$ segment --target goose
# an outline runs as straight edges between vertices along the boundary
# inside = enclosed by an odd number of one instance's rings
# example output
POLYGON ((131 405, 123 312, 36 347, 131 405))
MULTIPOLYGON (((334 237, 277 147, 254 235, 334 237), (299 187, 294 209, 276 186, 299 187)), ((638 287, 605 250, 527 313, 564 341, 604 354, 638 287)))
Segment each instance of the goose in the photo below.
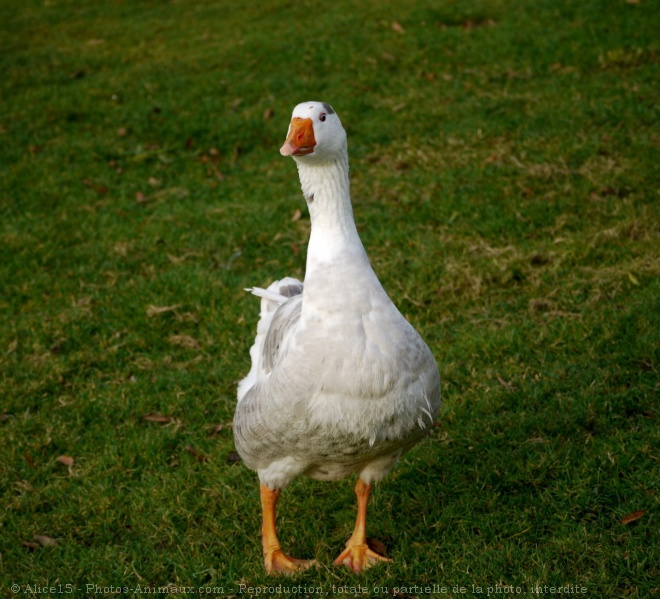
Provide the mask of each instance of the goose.
POLYGON ((393 304, 373 271, 355 225, 349 191, 347 135, 335 110, 328 103, 312 101, 295 106, 281 155, 294 158, 311 222, 304 283, 288 276, 266 287, 246 289, 262 299, 255 341, 250 350, 251 370, 239 383, 233 429, 236 448, 244 463, 258 474, 262 512, 262 544, 266 573, 290 573, 310 567, 316 560, 296 559, 283 552, 276 532, 275 511, 282 489, 294 478, 303 475, 319 480, 332 481, 356 474, 357 516, 353 533, 334 563, 358 573, 381 561, 392 561, 370 549, 366 539, 367 502, 373 485, 391 472, 401 456, 431 430, 440 406, 440 374, 431 351, 414 328, 393 304))

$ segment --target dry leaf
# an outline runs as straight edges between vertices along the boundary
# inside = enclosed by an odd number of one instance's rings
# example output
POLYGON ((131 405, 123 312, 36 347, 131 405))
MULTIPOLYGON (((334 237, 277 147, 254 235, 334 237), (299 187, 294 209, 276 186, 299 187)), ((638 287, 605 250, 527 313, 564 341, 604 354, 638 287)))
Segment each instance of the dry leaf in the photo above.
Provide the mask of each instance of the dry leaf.
POLYGON ((373 551, 384 557, 388 556, 387 555, 387 550, 385 544, 381 541, 374 538, 368 537, 366 540, 368 547, 373 551))
POLYGON ((97 184, 88 179, 83 179, 82 181, 83 185, 92 189, 100 195, 108 193, 109 189, 107 186, 101 184, 97 184))
POLYGON ((152 187, 158 187, 161 183, 162 182, 154 177, 149 177, 148 182, 148 184, 152 187))
POLYGON ((170 416, 166 416, 156 412, 152 412, 143 416, 144 419, 151 422, 164 423, 170 423, 175 419, 170 416))
POLYGON ((646 510, 639 510, 631 513, 625 516, 618 522, 623 525, 627 525, 638 520, 645 514, 646 510))
POLYGON ((215 425, 209 434, 209 436, 214 437, 218 435, 219 433, 227 427, 232 427, 233 423, 224 424, 222 423, 220 424, 215 425))
POLYGON ((117 135, 121 137, 124 137, 128 135, 128 129, 125 127, 120 127, 117 131, 117 135))
POLYGON ((162 306, 148 305, 146 312, 148 317, 153 317, 165 313, 174 311, 182 306, 178 304, 177 305, 167 306, 162 306))
POLYGON ((74 464, 74 460, 71 456, 62 455, 57 458, 56 461, 68 467, 72 466, 74 464))
POLYGON ((233 464, 241 461, 240 455, 237 452, 233 451, 228 454, 226 461, 227 464, 233 464))
POLYGON ((28 548, 32 550, 38 549, 41 546, 37 543, 26 541, 24 541, 20 544, 24 547, 28 548))
POLYGON ((263 115, 263 119, 265 120, 269 120, 273 117, 275 113, 273 109, 272 108, 268 108, 264 111, 263 115))
POLYGON ((295 222, 301 219, 302 213, 300 209, 296 209, 293 214, 290 221, 295 222))
POLYGON ((187 349, 200 349, 200 345, 198 341, 194 338, 188 335, 171 335, 168 340, 170 344, 186 348, 187 349))
POLYGON ((392 30, 393 30, 398 33, 405 33, 405 31, 404 29, 398 22, 394 21, 391 25, 392 30))
POLYGON ((56 545, 56 540, 52 538, 45 535, 34 535, 33 539, 39 543, 40 545, 45 547, 48 546, 52 546, 56 545))
POLYGON ((143 204, 149 201, 146 195, 140 191, 135 192, 135 197, 138 204, 143 204))
POLYGON ((208 459, 207 457, 188 445, 185 448, 185 450, 198 460, 200 463, 204 463, 209 460, 208 459))

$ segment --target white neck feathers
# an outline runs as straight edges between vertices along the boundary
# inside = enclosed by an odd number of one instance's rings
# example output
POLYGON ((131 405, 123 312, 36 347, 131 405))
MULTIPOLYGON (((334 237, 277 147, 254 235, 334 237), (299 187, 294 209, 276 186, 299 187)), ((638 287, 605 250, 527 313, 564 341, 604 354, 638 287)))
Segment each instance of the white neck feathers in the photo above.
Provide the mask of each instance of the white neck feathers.
POLYGON ((343 255, 366 255, 358 235, 354 220, 350 198, 347 155, 345 153, 339 158, 319 164, 309 164, 302 161, 297 161, 302 190, 308 204, 312 228, 308 250, 307 269, 307 278, 319 263, 335 261, 343 255))

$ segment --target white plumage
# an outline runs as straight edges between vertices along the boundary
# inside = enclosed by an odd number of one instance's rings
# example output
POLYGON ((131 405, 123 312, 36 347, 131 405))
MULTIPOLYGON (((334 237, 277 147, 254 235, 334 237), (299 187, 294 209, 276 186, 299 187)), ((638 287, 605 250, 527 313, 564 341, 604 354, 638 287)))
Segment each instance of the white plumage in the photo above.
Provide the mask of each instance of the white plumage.
MULTIPOLYGON (((400 457, 430 429, 440 406, 440 380, 435 360, 426 344, 390 300, 374 273, 356 230, 350 201, 346 134, 337 115, 328 104, 310 101, 296 106, 282 154, 295 157, 304 196, 308 204, 312 224, 304 284, 289 277, 252 292, 261 298, 261 311, 255 342, 250 351, 252 369, 239 385, 234 427, 236 448, 246 464, 259 473, 264 511, 264 552, 267 571, 295 570, 311 564, 282 554, 274 529, 274 507, 281 489, 295 477, 302 474, 321 480, 335 480, 357 472, 359 476, 357 494, 364 499, 364 519, 370 485, 386 476, 400 457)), ((381 558, 368 549, 359 529, 360 508, 355 532, 338 561, 358 572, 381 558)))

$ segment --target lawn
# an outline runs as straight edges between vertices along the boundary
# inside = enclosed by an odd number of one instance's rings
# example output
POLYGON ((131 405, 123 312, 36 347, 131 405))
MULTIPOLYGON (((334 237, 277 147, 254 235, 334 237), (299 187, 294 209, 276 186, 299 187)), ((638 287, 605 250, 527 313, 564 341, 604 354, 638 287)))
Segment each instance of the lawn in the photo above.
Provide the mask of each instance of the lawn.
POLYGON ((167 585, 208 589, 218 596, 289 596, 274 585, 304 595, 426 597, 550 594, 559 587, 573 596, 646 598, 660 595, 658 398, 660 394, 660 135, 658 105, 660 6, 651 0, 402 1, 125 1, 4 0, 0 10, 0 596, 59 595, 131 596, 167 585), (358 576, 331 565, 351 533, 356 510, 352 479, 331 484, 298 479, 282 494, 277 518, 284 550, 319 560, 320 566, 288 579, 267 578, 261 558, 259 490, 256 475, 235 459, 231 426, 237 381, 247 373, 259 302, 242 289, 289 275, 303 278, 309 224, 293 161, 279 156, 293 106, 310 99, 332 103, 348 131, 354 211, 361 236, 382 284, 434 351, 444 383, 439 425, 373 492, 367 529, 394 560, 358 576))

